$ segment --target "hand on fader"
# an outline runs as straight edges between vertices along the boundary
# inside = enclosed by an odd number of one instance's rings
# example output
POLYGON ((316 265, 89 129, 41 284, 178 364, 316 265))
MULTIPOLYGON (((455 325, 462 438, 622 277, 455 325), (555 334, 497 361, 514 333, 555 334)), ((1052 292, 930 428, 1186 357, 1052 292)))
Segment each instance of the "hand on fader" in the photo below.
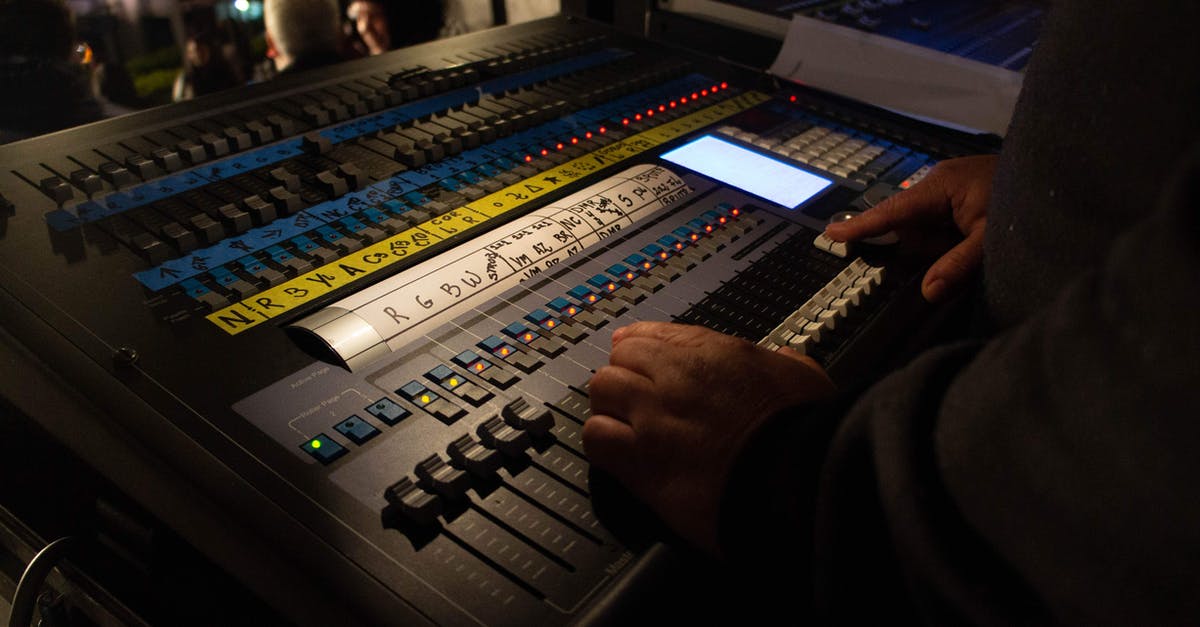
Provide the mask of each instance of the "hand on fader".
POLYGON ((613 475, 639 499, 649 505, 670 528, 695 545, 717 555, 717 529, 720 504, 726 481, 741 449, 755 429, 780 409, 824 398, 834 392, 833 384, 818 363, 787 348, 775 353, 742 340, 700 327, 658 322, 640 322, 614 331, 610 364, 597 370, 589 386, 592 414, 583 427, 583 444, 592 465, 613 475))
POLYGON ((997 158, 994 154, 950 159, 939 163, 919 182, 911 188, 892 196, 855 218, 829 225, 825 234, 837 241, 853 241, 882 234, 894 230, 906 244, 929 250, 940 256, 930 267, 922 281, 922 294, 931 302, 939 301, 961 287, 982 261, 986 216, 997 158), (951 231, 951 237, 945 238, 946 231, 951 231))

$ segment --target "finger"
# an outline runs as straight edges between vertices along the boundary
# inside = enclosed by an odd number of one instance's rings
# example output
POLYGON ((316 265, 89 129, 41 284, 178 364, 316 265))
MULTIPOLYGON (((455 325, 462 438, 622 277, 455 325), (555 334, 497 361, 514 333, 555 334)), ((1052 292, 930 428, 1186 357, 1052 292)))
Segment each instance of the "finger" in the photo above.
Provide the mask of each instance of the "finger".
POLYGON ((653 384, 644 376, 625 368, 610 365, 599 368, 593 376, 588 387, 590 411, 593 415, 600 414, 610 416, 628 423, 637 404, 648 402, 652 397, 653 384))
POLYGON ((811 370, 814 375, 822 384, 826 384, 831 388, 836 387, 826 370, 817 361, 811 357, 798 352, 789 347, 782 347, 773 352, 776 354, 781 355, 800 362, 811 370))
POLYGON ((642 321, 617 329, 613 334, 613 347, 628 338, 639 337, 654 339, 673 344, 691 344, 695 342, 696 338, 704 334, 713 332, 698 326, 656 321, 642 321))
POLYGON ((585 421, 582 430, 582 440, 585 454, 592 465, 610 473, 619 481, 627 485, 636 475, 634 463, 637 440, 634 430, 627 424, 608 415, 593 415, 585 421))
POLYGON ((966 238, 948 251, 932 265, 925 275, 922 286, 922 293, 928 302, 939 302, 959 289, 982 263, 984 231, 983 225, 981 224, 970 232, 966 238))
POLYGON ((940 177, 931 172, 924 180, 909 189, 889 197, 872 208, 849 220, 830 224, 826 228, 825 233, 832 239, 839 241, 851 241, 874 236, 905 227, 927 220, 931 217, 950 214, 949 198, 940 177))

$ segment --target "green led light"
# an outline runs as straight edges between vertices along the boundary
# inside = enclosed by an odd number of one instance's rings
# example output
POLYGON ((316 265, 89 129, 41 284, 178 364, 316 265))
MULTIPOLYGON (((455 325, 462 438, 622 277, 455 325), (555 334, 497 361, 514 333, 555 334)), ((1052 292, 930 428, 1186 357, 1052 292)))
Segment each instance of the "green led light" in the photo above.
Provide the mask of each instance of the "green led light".
POLYGON ((311 448, 315 449, 319 449, 320 448, 322 444, 320 440, 315 439, 313 440, 312 440, 310 444, 311 448))

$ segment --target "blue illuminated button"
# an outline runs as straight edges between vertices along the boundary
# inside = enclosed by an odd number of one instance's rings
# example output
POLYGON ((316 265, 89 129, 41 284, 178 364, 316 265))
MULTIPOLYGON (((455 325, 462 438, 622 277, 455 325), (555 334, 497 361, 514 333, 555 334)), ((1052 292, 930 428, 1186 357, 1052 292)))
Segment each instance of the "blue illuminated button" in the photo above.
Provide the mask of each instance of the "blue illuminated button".
POLYGON ((668 250, 664 250, 664 248, 655 244, 651 244, 642 248, 641 251, 652 258, 660 260, 664 260, 668 258, 670 254, 668 250))
POLYGON ((598 296, 584 285, 579 285, 568 291, 568 295, 586 304, 593 304, 600 300, 598 296))
POLYGON ((472 364, 480 360, 480 356, 472 350, 465 350, 454 357, 452 360, 456 364, 465 368, 471 368, 472 364))
POLYGON ((411 415, 411 412, 391 399, 384 397, 367 408, 366 411, 388 425, 394 425, 411 415))
POLYGON ((514 359, 520 359, 521 355, 519 351, 499 337, 492 335, 480 341, 477 345, 493 354, 507 361, 511 361, 514 359))
POLYGON ((426 373, 428 378, 440 383, 455 374, 454 371, 447 366, 443 364, 432 369, 426 373))
POLYGON ((637 272, 622 264, 615 264, 606 269, 606 272, 619 280, 626 281, 631 281, 637 276, 637 272))
POLYGON ((547 305, 550 309, 561 315, 570 317, 575 315, 579 310, 577 306, 569 301, 562 297, 556 297, 556 298, 548 302, 547 305))
POLYGON ((517 322, 509 325, 501 331, 511 337, 524 344, 529 344, 540 336, 537 333, 530 330, 523 324, 517 322))
POLYGON ((601 274, 597 274, 587 280, 587 282, 598 290, 606 292, 613 292, 620 286, 611 279, 611 278, 601 274))
POLYGON ((432 403, 440 398, 435 392, 433 392, 419 382, 414 380, 397 389, 396 392, 419 406, 424 407, 432 403))
POLYGON ((315 459, 323 464, 328 464, 345 454, 347 450, 324 434, 320 434, 301 444, 301 448, 315 459))
POLYGON ((673 230, 672 233, 684 241, 694 241, 695 237, 695 233, 686 227, 682 226, 673 230))
POLYGON ((526 320, 545 329, 552 329, 558 325, 558 321, 543 309, 537 309, 524 316, 526 320))
POLYGON ((652 266, 652 262, 641 254, 635 253, 626 257, 624 261, 632 266, 639 268, 643 270, 649 270, 652 266))
POLYGON ((353 415, 335 426, 334 429, 356 444, 361 445, 373 437, 379 434, 379 430, 356 415, 353 415))
POLYGON ((673 236, 668 235, 655 240, 664 247, 678 251, 683 249, 685 244, 673 236))

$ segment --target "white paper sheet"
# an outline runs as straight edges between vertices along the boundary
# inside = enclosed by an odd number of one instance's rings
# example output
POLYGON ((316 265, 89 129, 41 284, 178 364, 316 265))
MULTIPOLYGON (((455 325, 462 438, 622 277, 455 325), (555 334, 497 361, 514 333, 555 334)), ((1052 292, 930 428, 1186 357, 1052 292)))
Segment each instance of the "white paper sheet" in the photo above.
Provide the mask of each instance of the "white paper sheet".
POLYGON ((791 21, 783 47, 769 71, 774 75, 950 127, 1005 135, 1023 78, 1021 73, 865 32, 797 15, 791 21))

